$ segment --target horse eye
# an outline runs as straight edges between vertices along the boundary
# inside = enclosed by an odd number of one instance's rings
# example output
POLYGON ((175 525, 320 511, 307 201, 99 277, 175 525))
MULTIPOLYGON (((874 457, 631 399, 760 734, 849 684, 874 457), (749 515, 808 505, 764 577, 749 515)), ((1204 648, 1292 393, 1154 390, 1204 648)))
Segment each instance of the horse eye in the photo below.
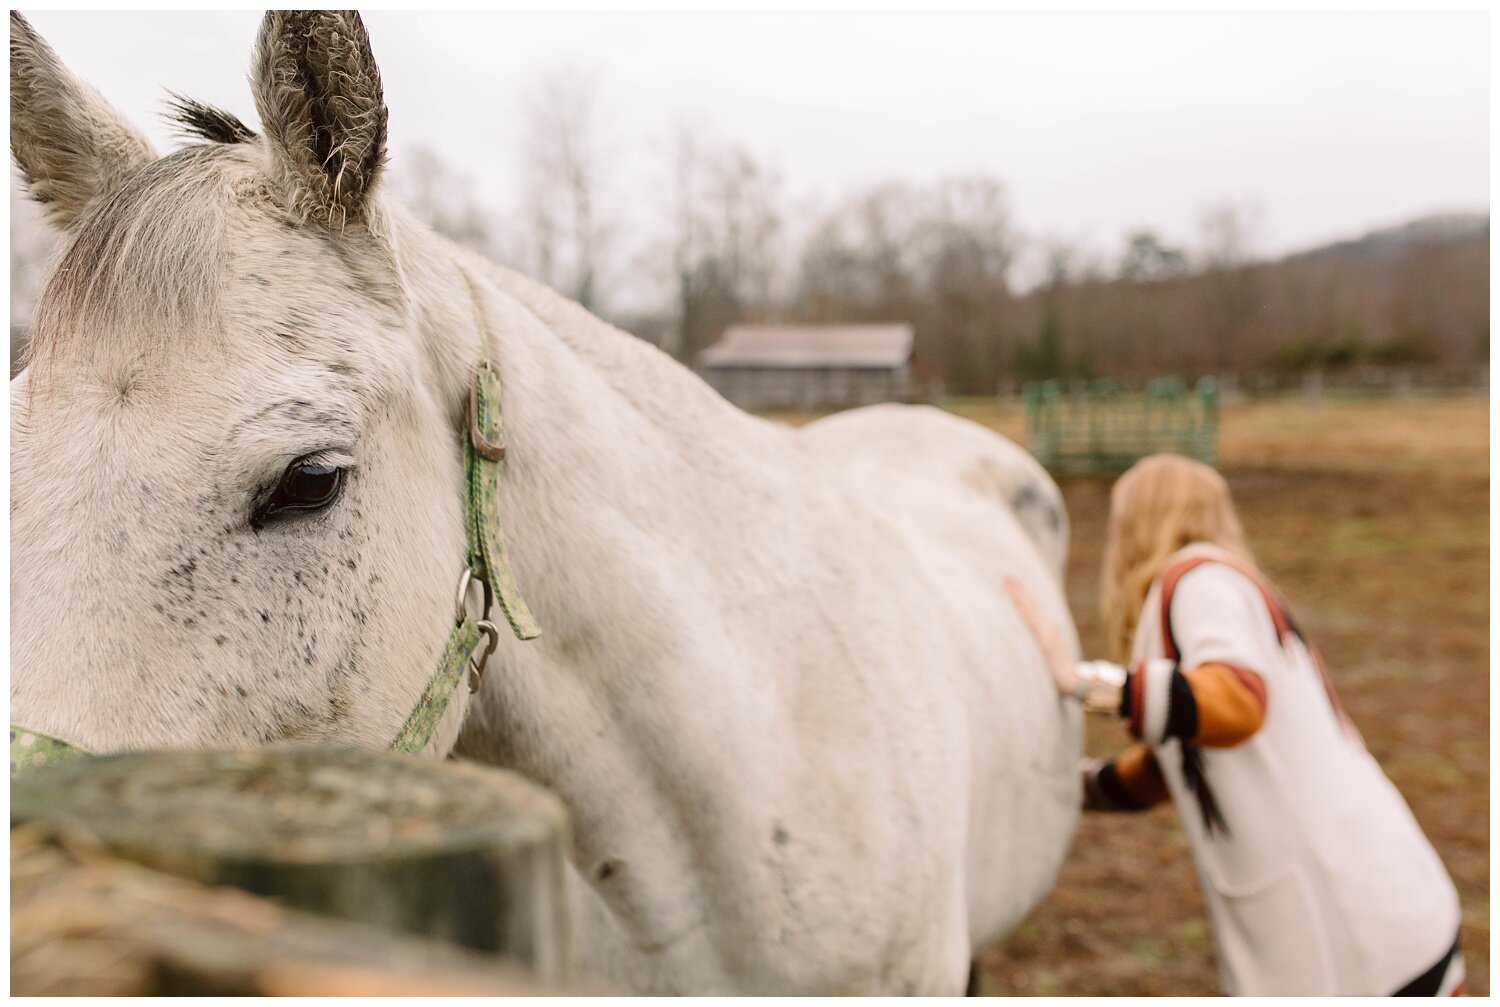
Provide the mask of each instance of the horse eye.
POLYGON ((327 464, 299 460, 288 467, 272 495, 257 510, 251 520, 252 527, 258 528, 271 521, 299 512, 308 512, 323 509, 335 500, 342 486, 343 469, 327 464))

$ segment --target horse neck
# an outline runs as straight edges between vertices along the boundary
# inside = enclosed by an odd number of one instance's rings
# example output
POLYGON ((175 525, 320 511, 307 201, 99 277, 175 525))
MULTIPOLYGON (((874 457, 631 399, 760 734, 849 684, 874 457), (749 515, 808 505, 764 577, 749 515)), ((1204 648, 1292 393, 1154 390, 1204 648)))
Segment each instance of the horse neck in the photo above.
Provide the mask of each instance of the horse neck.
POLYGON ((464 382, 478 358, 480 342, 465 274, 472 283, 501 382, 507 451, 499 485, 500 515, 517 584, 542 628, 542 638, 524 643, 502 638, 481 692, 470 708, 457 749, 466 757, 515 769, 559 794, 572 813, 575 865, 597 879, 602 865, 624 863, 630 895, 606 912, 587 884, 573 889, 581 946, 613 948, 627 960, 646 944, 665 946, 698 932, 705 897, 685 876, 681 864, 700 862, 723 839, 701 823, 712 820, 734 836, 756 833, 762 806, 748 798, 743 767, 754 762, 760 735, 736 727, 751 707, 772 702, 764 681, 766 668, 724 644, 723 613, 753 611, 773 625, 786 571, 805 565, 792 544, 810 542, 807 497, 811 461, 793 432, 739 412, 661 351, 614 329, 545 287, 450 247, 425 267, 430 339, 444 342, 433 356, 464 382))
POLYGON ((421 327, 458 426, 473 368, 486 352, 501 376, 507 456, 500 483, 502 518, 518 579, 529 601, 552 595, 567 619, 588 619, 595 591, 584 575, 599 579, 598 550, 667 541, 686 542, 716 515, 732 514, 750 498, 765 495, 766 467, 783 467, 794 444, 789 431, 739 412, 668 355, 604 322, 548 288, 424 231, 402 237, 409 287, 414 290, 421 327))

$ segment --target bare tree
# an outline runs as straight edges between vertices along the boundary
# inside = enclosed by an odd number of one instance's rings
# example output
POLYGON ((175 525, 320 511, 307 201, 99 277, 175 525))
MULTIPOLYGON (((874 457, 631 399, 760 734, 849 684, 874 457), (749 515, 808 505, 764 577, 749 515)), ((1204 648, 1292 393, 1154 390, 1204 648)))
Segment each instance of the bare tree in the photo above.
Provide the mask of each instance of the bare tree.
POLYGON ((540 277, 590 309, 598 311, 601 298, 601 272, 612 233, 607 212, 608 194, 596 79, 565 69, 542 78, 526 99, 522 152, 524 213, 522 224, 527 236, 529 265, 540 277))
POLYGON ((707 215, 707 244, 711 255, 720 261, 747 309, 756 316, 769 312, 777 279, 776 243, 782 224, 779 208, 780 174, 736 144, 719 149, 710 160, 706 174, 705 210, 707 215))
POLYGON ((1239 206, 1232 202, 1226 201, 1209 208, 1202 217, 1204 294, 1204 331, 1209 343, 1211 372, 1224 373, 1233 363, 1238 335, 1250 326, 1256 311, 1257 299, 1255 277, 1251 268, 1251 236, 1256 210, 1253 205, 1239 206))
POLYGON ((393 189, 419 219, 456 242, 485 254, 496 254, 492 213, 480 202, 473 177, 454 168, 429 147, 419 144, 392 161, 391 174, 393 189))
POLYGON ((1213 205, 1204 211, 1200 220, 1200 228, 1203 239, 1202 262, 1205 270, 1237 268, 1250 260, 1254 225, 1259 212, 1254 204, 1239 205, 1227 200, 1213 205))
POLYGON ((674 353, 686 360, 717 337, 725 326, 738 320, 766 319, 775 311, 781 279, 782 198, 780 173, 741 147, 704 140, 700 133, 682 124, 675 131, 672 147, 673 187, 674 191, 672 257, 677 319, 676 334, 670 345, 674 353))
POLYGON ((795 300, 800 315, 814 321, 875 321, 910 320, 914 313, 922 269, 918 234, 922 212, 921 198, 910 186, 891 182, 871 189, 827 213, 806 241, 800 261, 795 300))
POLYGON ((799 316, 816 321, 908 321, 915 325, 923 370, 943 376, 950 387, 960 392, 991 391, 1011 349, 1006 340, 1005 310, 1010 299, 1009 274, 1018 245, 1003 185, 992 179, 980 176, 949 179, 921 189, 904 183, 881 184, 840 203, 824 215, 805 244, 800 259, 792 307, 799 316))
POLYGON ((929 314, 918 321, 928 346, 943 370, 948 387, 960 393, 992 393, 1014 349, 1006 337, 1005 315, 1010 301, 1009 274, 1017 246, 1004 185, 992 178, 972 175, 938 182, 925 201, 928 207, 921 227, 924 285, 929 314))

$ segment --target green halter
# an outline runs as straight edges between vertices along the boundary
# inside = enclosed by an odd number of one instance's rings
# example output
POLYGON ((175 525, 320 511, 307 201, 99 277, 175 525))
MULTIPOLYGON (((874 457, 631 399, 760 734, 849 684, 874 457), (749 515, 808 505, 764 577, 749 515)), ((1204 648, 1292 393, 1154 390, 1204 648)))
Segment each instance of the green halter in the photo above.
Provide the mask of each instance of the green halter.
POLYGON ((488 646, 475 664, 471 688, 476 689, 485 664, 498 642, 498 629, 488 620, 491 598, 497 599, 517 639, 526 640, 537 638, 542 633, 522 598, 507 557, 499 514, 499 464, 505 458, 499 377, 487 359, 480 363, 472 382, 468 414, 468 435, 465 440, 468 565, 461 578, 454 625, 433 678, 392 743, 392 750, 415 753, 426 747, 457 689, 466 663, 470 662, 482 632, 488 637, 488 646), (484 588, 485 618, 477 623, 466 611, 465 598, 470 580, 478 580, 484 588))
MULTIPOLYGON (((463 677, 465 666, 471 666, 470 691, 477 690, 486 662, 498 643, 498 630, 490 620, 491 600, 497 600, 517 639, 531 640, 542 633, 522 598, 507 557, 500 518, 499 491, 500 465, 505 456, 499 376, 486 356, 475 371, 469 395, 465 449, 468 564, 461 577, 453 626, 432 678, 390 746, 393 751, 419 753, 429 744, 463 677), (483 585, 484 617, 477 621, 467 612, 466 599, 471 582, 483 585), (482 635, 487 638, 486 648, 476 661, 473 655, 482 635)), ((87 751, 35 730, 11 724, 11 777, 27 770, 89 755, 87 751)), ((488 349, 488 340, 474 287, 465 274, 484 344, 488 349)))
POLYGON ((85 751, 53 737, 12 724, 10 730, 11 753, 10 760, 10 770, 12 778, 28 770, 89 755, 85 751))

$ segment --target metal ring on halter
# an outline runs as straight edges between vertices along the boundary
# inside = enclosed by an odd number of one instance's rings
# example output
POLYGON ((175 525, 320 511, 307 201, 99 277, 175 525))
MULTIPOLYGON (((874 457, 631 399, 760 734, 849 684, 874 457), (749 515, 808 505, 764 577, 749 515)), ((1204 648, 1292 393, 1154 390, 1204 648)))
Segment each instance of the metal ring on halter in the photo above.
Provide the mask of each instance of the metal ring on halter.
POLYGON ((481 620, 487 620, 493 604, 493 592, 488 582, 475 577, 471 567, 466 566, 459 579, 456 597, 455 616, 455 623, 462 623, 467 614, 467 604, 469 589, 476 579, 483 586, 483 607, 481 615, 481 620))
POLYGON ((482 683, 482 679, 488 660, 495 650, 498 644, 499 634, 497 627, 491 622, 484 619, 477 624, 478 629, 487 636, 488 641, 477 660, 471 656, 470 665, 469 687, 471 694, 478 691, 482 683))

